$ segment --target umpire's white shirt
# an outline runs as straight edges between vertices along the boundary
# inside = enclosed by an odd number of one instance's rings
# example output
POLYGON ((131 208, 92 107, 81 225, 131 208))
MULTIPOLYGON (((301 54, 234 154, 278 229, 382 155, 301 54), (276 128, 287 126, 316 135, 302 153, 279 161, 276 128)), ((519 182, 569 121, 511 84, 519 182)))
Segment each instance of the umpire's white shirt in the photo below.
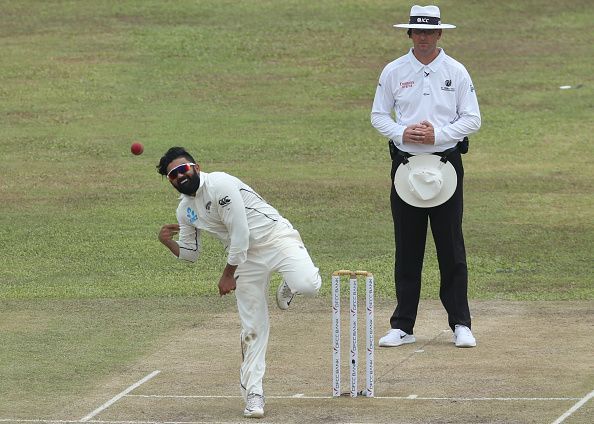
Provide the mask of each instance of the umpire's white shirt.
POLYGON ((200 254, 201 247, 200 232, 204 230, 216 236, 223 244, 228 253, 227 262, 231 265, 240 265, 246 261, 248 248, 252 244, 262 240, 266 240, 280 224, 285 228, 292 229, 290 222, 282 217, 277 210, 264 201, 253 189, 237 178, 223 172, 216 172, 210 173, 200 172, 200 185, 195 196, 181 195, 180 200, 176 213, 180 228, 179 237, 177 242, 180 248, 179 259, 195 262, 200 254))
POLYGON ((429 65, 424 65, 416 59, 411 49, 407 54, 388 64, 381 73, 372 108, 371 123, 383 135, 391 139, 399 149, 411 153, 426 153, 439 152, 453 147, 466 136, 479 130, 481 123, 480 111, 474 87, 469 74, 464 66, 449 56, 441 49, 439 54, 429 65), (407 126, 419 123, 428 120, 435 128, 435 145, 402 143, 402 135, 407 126))

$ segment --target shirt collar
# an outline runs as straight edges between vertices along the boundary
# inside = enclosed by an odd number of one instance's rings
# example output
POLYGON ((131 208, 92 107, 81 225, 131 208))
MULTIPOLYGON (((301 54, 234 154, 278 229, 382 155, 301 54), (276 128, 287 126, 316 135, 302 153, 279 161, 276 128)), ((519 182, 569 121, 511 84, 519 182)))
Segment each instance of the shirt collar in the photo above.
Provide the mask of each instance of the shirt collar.
POLYGON ((199 187, 197 191, 197 194, 202 191, 202 189, 208 176, 208 173, 201 171, 199 171, 200 180, 199 187))
POLYGON ((445 52, 443 48, 439 48, 440 51, 438 55, 432 62, 427 65, 425 65, 416 58, 413 53, 413 48, 411 47, 408 54, 410 62, 415 72, 420 72, 424 68, 429 68, 432 72, 436 72, 439 67, 445 58, 445 52))

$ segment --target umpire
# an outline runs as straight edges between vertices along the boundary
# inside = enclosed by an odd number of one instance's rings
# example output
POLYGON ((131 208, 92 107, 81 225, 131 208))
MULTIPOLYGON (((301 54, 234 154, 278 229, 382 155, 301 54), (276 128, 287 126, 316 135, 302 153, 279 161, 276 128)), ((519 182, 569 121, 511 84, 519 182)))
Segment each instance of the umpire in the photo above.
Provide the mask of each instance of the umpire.
POLYGON ((436 47, 444 29, 455 28, 454 24, 441 24, 440 11, 436 6, 412 6, 408 23, 393 26, 406 29, 413 46, 407 54, 389 63, 382 71, 376 91, 371 114, 371 124, 388 139, 392 161, 391 177, 394 182, 390 196, 395 235, 395 281, 397 305, 390 319, 391 330, 379 340, 379 346, 392 347, 415 342, 414 329, 421 288, 421 278, 428 224, 430 223, 437 254, 440 272, 440 299, 447 312, 449 325, 453 332, 453 341, 457 347, 474 347, 477 343, 471 331, 471 320, 467 295, 468 276, 462 227, 464 171, 461 156, 468 148, 468 135, 480 130, 481 120, 477 97, 469 74, 463 65, 447 55, 443 49, 436 47))

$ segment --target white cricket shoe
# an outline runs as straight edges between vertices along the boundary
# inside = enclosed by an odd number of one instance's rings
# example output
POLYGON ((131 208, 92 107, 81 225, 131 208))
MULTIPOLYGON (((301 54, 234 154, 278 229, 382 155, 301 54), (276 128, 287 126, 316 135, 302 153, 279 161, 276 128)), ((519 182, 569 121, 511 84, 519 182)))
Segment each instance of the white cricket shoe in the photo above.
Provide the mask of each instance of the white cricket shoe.
POLYGON ((276 296, 277 306, 282 310, 288 310, 289 306, 295 295, 291 290, 287 283, 284 280, 279 286, 277 290, 276 296))
POLYGON ((394 347, 406 344, 414 343, 416 340, 414 335, 405 333, 405 332, 399 329, 390 329, 386 335, 380 338, 379 343, 379 347, 394 347))
POLYGON ((471 331, 467 326, 461 325, 455 325, 455 329, 453 337, 453 341, 457 347, 463 348, 474 347, 476 346, 476 340, 471 331))
POLYGON ((265 404, 263 395, 255 393, 250 393, 247 397, 246 406, 244 410, 244 417, 255 418, 262 418, 264 415, 264 404, 265 404))

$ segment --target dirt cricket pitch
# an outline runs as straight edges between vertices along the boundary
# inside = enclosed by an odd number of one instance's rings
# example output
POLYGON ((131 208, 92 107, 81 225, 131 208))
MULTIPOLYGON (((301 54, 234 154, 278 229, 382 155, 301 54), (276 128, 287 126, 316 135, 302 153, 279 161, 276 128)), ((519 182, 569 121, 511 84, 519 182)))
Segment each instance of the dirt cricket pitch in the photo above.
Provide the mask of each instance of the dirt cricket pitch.
MULTIPOLYGON (((297 299, 287 312, 278 311, 271 297, 271 334, 268 351, 265 385, 267 399, 265 419, 248 421, 242 417, 243 401, 239 396, 238 369, 240 361, 238 316, 232 304, 223 313, 209 314, 207 307, 202 307, 195 313, 208 315, 205 323, 175 335, 143 361, 131 367, 127 375, 112 376, 97 384, 96 395, 68 408, 68 414, 87 421, 114 422, 225 423, 229 422, 324 423, 594 423, 594 400, 587 400, 594 388, 594 302, 536 302, 472 301, 473 329, 479 345, 475 349, 454 348, 441 303, 434 301, 421 301, 415 334, 418 342, 396 348, 377 348, 375 352, 376 398, 331 398, 331 316, 328 299, 297 299), (131 385, 155 371, 159 372, 132 389, 131 385)), ((386 331, 393 302, 376 302, 376 342, 386 331)), ((343 363, 343 389, 347 391, 348 363, 343 363)), ((364 382, 363 352, 360 348, 360 382, 364 382)), ((347 337, 343 336, 343 358, 348 358, 347 337)), ((364 326, 360 324, 359 340, 364 340, 364 326)), ((342 330, 346 333, 347 318, 344 313, 342 330)))

